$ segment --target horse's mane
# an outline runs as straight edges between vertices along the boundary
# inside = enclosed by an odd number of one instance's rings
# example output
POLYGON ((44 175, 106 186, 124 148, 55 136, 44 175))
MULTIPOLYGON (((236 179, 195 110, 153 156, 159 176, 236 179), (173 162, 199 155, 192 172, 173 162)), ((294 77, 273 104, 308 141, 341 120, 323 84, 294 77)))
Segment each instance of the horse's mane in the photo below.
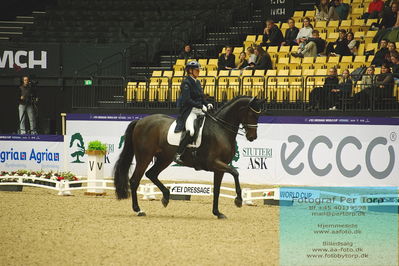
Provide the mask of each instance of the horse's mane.
POLYGON ((218 110, 217 111, 215 114, 216 115, 220 114, 219 113, 227 108, 228 108, 235 103, 240 100, 245 98, 247 99, 251 99, 251 97, 249 96, 238 96, 236 97, 225 104, 218 110))

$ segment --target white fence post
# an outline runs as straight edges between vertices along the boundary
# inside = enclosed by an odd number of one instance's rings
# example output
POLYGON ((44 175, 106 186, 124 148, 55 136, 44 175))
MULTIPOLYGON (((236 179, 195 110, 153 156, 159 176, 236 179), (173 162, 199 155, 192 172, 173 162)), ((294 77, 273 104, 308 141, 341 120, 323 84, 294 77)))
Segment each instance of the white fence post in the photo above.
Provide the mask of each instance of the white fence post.
POLYGON ((250 189, 248 188, 244 188, 242 189, 243 203, 245 205, 254 205, 253 201, 251 200, 252 196, 252 193, 250 189))
POLYGON ((154 193, 155 193, 155 189, 154 185, 148 184, 146 184, 144 188, 144 195, 143 199, 149 200, 153 200, 157 198, 156 197, 154 193))
POLYGON ((67 180, 61 180, 59 183, 59 190, 60 188, 58 195, 67 196, 68 196, 72 195, 71 191, 69 189, 69 181, 67 180))

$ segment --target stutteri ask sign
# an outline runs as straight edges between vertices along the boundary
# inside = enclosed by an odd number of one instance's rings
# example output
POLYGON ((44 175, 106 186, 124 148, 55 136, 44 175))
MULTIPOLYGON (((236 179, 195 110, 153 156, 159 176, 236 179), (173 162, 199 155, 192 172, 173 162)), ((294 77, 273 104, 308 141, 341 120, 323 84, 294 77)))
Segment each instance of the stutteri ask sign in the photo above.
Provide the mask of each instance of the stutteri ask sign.
POLYGON ((211 185, 197 184, 173 184, 170 188, 170 190, 171 194, 180 195, 207 195, 205 196, 211 195, 211 185))

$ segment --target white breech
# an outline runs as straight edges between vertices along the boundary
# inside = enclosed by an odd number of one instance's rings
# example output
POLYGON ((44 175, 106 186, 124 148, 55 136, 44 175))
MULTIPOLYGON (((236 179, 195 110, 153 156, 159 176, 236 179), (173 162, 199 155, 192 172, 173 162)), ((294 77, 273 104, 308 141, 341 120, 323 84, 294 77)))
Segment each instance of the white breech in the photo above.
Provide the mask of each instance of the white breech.
POLYGON ((193 107, 189 115, 186 120, 185 125, 186 131, 189 131, 190 136, 192 137, 194 134, 194 122, 198 115, 202 115, 203 113, 201 109, 193 107))

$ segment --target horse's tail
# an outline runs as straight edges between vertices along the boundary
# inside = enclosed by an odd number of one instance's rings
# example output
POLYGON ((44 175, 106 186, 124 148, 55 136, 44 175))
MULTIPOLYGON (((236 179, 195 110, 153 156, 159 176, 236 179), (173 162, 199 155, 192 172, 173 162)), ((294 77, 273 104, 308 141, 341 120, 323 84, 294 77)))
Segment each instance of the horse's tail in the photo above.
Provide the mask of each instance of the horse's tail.
POLYGON ((134 157, 134 153, 132 137, 135 126, 138 120, 135 120, 130 123, 127 128, 125 133, 124 140, 124 144, 123 149, 115 165, 114 170, 114 184, 116 191, 117 200, 126 199, 129 197, 129 176, 128 176, 131 163, 134 157))

